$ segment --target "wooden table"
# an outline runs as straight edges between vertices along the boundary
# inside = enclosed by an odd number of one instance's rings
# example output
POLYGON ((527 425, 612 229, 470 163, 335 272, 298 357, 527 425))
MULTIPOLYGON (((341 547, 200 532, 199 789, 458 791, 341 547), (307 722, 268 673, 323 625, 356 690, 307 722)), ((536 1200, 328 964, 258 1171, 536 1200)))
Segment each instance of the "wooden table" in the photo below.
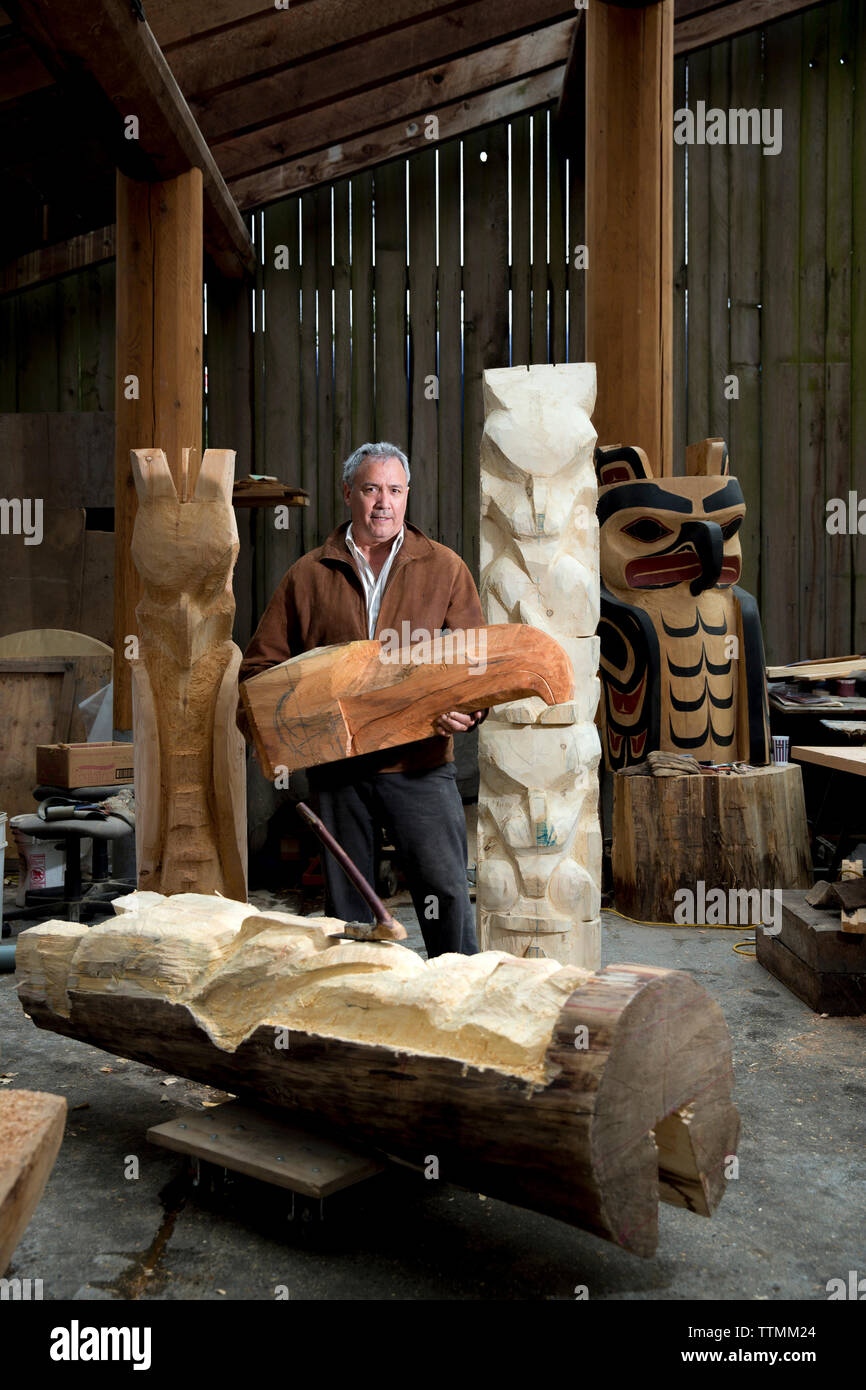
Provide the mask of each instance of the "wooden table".
MULTIPOLYGON (((824 796, 813 826, 813 860, 816 843, 819 837, 824 812, 830 800, 831 790, 839 772, 866 777, 866 747, 845 745, 811 746, 794 746, 790 752, 791 759, 825 768, 828 774, 824 796)), ((857 830, 841 832, 828 876, 831 882, 837 879, 842 860, 849 845, 857 839, 857 830)))
POLYGON ((829 745, 830 746, 796 746, 791 749, 791 759, 815 764, 831 769, 866 776, 866 747, 829 745))

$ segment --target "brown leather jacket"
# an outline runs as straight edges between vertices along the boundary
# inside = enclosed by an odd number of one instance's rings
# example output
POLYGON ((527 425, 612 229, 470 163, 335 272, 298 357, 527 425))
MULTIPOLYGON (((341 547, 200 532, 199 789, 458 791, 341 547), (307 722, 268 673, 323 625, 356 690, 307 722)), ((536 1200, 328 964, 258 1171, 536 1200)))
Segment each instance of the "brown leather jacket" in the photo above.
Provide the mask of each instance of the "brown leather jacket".
MULTIPOLYGON (((299 654, 319 646, 368 639, 368 626, 364 589, 345 540, 348 521, 332 532, 323 545, 303 556, 287 572, 272 597, 245 652, 238 679, 243 680, 299 654)), ((390 628, 401 634, 404 620, 435 635, 444 627, 455 631, 485 625, 479 595, 467 566, 455 552, 429 538, 406 521, 404 541, 394 560, 382 598, 375 636, 390 628)), ((453 739, 434 735, 428 739, 391 748, 376 755, 378 771, 403 771, 437 766, 453 760, 453 739)), ((250 739, 246 718, 239 704, 237 722, 245 737, 250 739)))

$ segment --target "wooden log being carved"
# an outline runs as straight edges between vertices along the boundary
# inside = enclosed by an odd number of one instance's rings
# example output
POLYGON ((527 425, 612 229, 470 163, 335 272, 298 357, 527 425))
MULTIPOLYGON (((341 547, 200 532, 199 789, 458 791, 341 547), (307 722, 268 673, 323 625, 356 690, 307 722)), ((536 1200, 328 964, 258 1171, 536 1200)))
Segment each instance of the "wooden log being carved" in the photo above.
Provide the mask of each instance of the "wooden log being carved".
POLYGON ((0 1277, 4 1274, 14 1251, 20 1240, 41 1197, 62 1142, 67 1108, 63 1097, 47 1093, 19 1090, 0 1093, 0 1277))
POLYGON ((599 697, 597 627, 599 598, 598 530, 595 515, 597 489, 593 461, 594 431, 589 417, 595 400, 595 369, 592 363, 495 369, 484 372, 486 422, 482 439, 481 600, 488 621, 519 623, 555 638, 569 655, 575 687, 574 699, 546 710, 537 698, 496 710, 481 727, 477 892, 479 944, 525 956, 543 956, 593 969, 600 963, 600 885, 602 844, 598 816, 599 740, 593 720, 599 697))
POLYGON ((688 476, 654 478, 646 456, 640 448, 616 446, 597 450, 602 588, 600 625, 604 744, 607 766, 615 770, 642 762, 652 750, 687 753, 705 762, 747 761, 757 766, 768 763, 768 712, 761 624, 755 599, 737 586, 742 568, 738 532, 746 511, 740 484, 729 473, 725 441, 712 439, 688 448, 688 476))
POLYGON ((551 637, 506 624, 427 638, 402 647, 377 640, 354 642, 314 649, 242 682, 240 691, 263 771, 272 780, 280 767, 291 770, 368 753, 429 737, 434 732, 433 721, 444 709, 475 710, 533 695, 549 706, 571 698, 572 678, 567 655, 551 637))
POLYGON ((231 639, 235 607, 231 582, 239 545, 231 501, 235 454, 229 450, 206 450, 195 482, 184 474, 179 495, 162 450, 133 450, 132 464, 139 505, 132 539, 132 554, 142 580, 143 595, 137 607, 140 658, 132 663, 137 814, 136 835, 139 887, 162 892, 219 892, 243 900, 246 896, 246 797, 244 740, 235 724, 237 677, 242 655, 231 639))
POLYGON ((719 1007, 690 975, 637 965, 616 965, 596 974, 547 959, 521 959, 499 952, 424 960, 400 945, 336 942, 342 923, 255 912, 244 904, 194 895, 135 894, 116 903, 120 916, 94 927, 51 921, 21 933, 18 945, 19 1000, 38 1026, 308 1116, 415 1164, 436 1153, 441 1178, 558 1217, 644 1256, 655 1252, 659 1198, 709 1215, 724 1193, 726 1157, 735 1149, 739 1121, 731 1101, 730 1039, 719 1007))

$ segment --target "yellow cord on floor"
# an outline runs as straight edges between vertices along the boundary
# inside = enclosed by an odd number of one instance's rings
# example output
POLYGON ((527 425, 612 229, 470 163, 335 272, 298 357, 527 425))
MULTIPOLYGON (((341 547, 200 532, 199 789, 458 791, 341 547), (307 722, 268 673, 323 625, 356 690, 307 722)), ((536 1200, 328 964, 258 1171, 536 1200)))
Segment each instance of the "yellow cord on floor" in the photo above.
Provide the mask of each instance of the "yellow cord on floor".
MULTIPOLYGON (((645 922, 630 917, 612 908, 604 908, 603 911, 613 914, 628 922, 638 925, 648 925, 670 927, 680 927, 710 929, 742 930, 742 924, 679 923, 661 922, 645 922)), ((747 940, 733 945, 731 949, 742 955, 756 956, 756 951, 745 951, 740 948, 744 946, 754 945, 754 941, 747 940)), ((763 921, 756 926, 764 926, 763 921)))

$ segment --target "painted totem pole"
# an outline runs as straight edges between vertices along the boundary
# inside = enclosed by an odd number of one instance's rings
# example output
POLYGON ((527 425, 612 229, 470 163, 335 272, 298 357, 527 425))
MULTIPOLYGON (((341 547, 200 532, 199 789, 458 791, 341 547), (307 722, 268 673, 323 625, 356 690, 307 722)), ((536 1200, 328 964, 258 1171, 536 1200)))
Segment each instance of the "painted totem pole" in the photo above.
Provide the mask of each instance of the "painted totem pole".
POLYGON ((729 475, 727 449, 723 440, 708 440, 687 450, 687 476, 653 478, 645 453, 640 448, 616 446, 596 449, 602 580, 600 624, 604 746, 607 765, 614 771, 642 761, 653 749, 690 754, 700 761, 718 763, 746 761, 759 766, 768 762, 768 718, 763 643, 756 600, 738 586, 741 571, 740 528, 746 510, 739 482, 729 475))
POLYGON ((589 418, 595 402, 595 367, 591 363, 490 369, 484 373, 485 424, 481 446, 481 597, 487 623, 527 623, 552 635, 568 653, 576 677, 574 700, 548 708, 537 697, 494 710, 481 728, 477 892, 480 949, 501 949, 519 956, 545 956, 594 970, 600 964, 601 835, 598 817, 598 736, 593 722, 598 700, 598 538, 593 450, 596 436, 589 418))

